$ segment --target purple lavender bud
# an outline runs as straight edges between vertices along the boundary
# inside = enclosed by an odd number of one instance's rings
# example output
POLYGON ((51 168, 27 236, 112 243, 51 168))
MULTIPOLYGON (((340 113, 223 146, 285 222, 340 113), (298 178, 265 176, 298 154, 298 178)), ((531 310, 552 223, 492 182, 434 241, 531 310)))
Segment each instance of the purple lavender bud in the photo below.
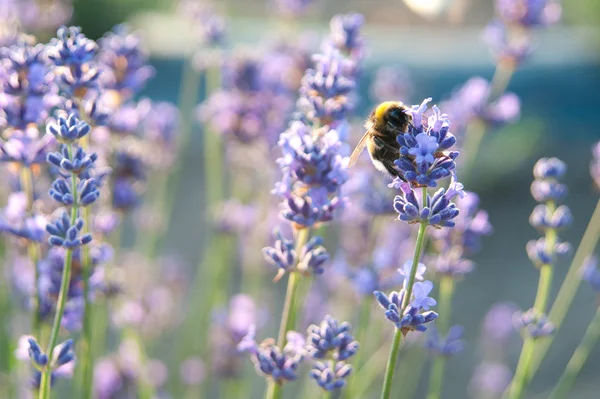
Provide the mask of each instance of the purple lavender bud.
POLYGON ((340 323, 327 314, 319 326, 314 324, 308 327, 307 336, 307 350, 309 355, 315 359, 323 359, 332 358, 338 361, 345 361, 356 353, 359 347, 358 343, 350 333, 351 326, 346 322, 340 323))
POLYGON ((300 255, 300 261, 298 264, 298 270, 303 273, 309 272, 314 275, 321 275, 324 271, 323 265, 330 260, 330 256, 326 249, 321 245, 323 241, 321 237, 313 236, 302 249, 300 255))
POLYGON ((83 97, 88 89, 97 87, 98 76, 101 74, 94 61, 98 50, 97 44, 82 34, 79 27, 60 27, 57 32, 57 38, 52 39, 48 47, 48 58, 57 66, 67 67, 61 69, 57 77, 60 85, 68 92, 78 97, 83 97))
POLYGON ((433 326, 427 336, 425 343, 425 348, 427 349, 437 356, 443 356, 447 357, 455 355, 463 351, 465 343, 463 339, 464 333, 464 328, 459 325, 454 325, 449 330, 445 338, 441 337, 435 326, 433 326))
POLYGON ((594 291, 600 293, 600 271, 598 268, 598 259, 594 256, 590 256, 592 257, 587 258, 582 266, 581 270, 581 274, 582 278, 589 283, 594 291))
POLYGON ((555 0, 495 0, 495 6, 496 12, 499 18, 508 24, 516 25, 527 28, 542 26, 548 26, 559 21, 562 11, 559 2, 555 0))
POLYGON ((527 243, 526 247, 527 253, 531 261, 538 267, 549 264, 554 264, 559 259, 566 257, 571 251, 571 245, 568 243, 558 241, 550 251, 546 248, 546 239, 543 237, 537 240, 532 240, 527 243))
POLYGON ((69 339, 56 346, 54 350, 55 354, 53 356, 53 367, 57 368, 75 360, 74 343, 72 339, 69 339))
POLYGON ((600 188, 600 141, 595 143, 592 150, 593 155, 593 159, 590 165, 590 173, 597 187, 600 188))
POLYGON ((397 195, 394 199, 394 208, 399 215, 397 219, 411 223, 427 223, 433 226, 444 227, 451 227, 455 224, 453 220, 459 214, 459 210, 454 203, 450 202, 456 194, 450 190, 440 188, 433 196, 427 195, 427 199, 426 206, 421 207, 414 191, 408 182, 400 184, 403 195, 397 195))
POLYGON ((263 248, 263 256, 269 263, 287 272, 291 271, 296 267, 297 261, 297 254, 295 250, 294 243, 292 240, 287 240, 283 235, 279 229, 274 232, 278 239, 274 242, 274 247, 267 247, 263 248))
POLYGON ((352 374, 352 367, 344 362, 338 362, 333 365, 319 361, 314 363, 313 367, 309 374, 323 390, 331 392, 332 391, 336 391, 344 387, 346 383, 346 379, 352 374))
POLYGON ((536 309, 532 308, 525 312, 516 312, 513 317, 513 321, 515 328, 527 334, 533 338, 538 338, 551 335, 554 333, 555 327, 547 318, 546 314, 539 314, 536 309))
POLYGON ((556 158, 542 158, 538 160, 534 166, 533 171, 534 177, 539 180, 550 179, 558 180, 565 176, 567 168, 566 164, 560 160, 556 158))
POLYGON ((282 351, 276 345, 273 339, 265 339, 258 347, 255 354, 252 355, 252 359, 255 365, 257 372, 264 375, 273 378, 276 383, 281 384, 285 382, 292 381, 297 378, 297 369, 304 359, 303 354, 296 351, 292 347, 287 347, 282 351))
POLYGON ((541 204, 535 207, 529 219, 532 226, 537 229, 543 232, 549 229, 553 229, 557 230, 562 229, 570 225, 573 219, 570 210, 566 205, 562 205, 552 211, 545 204, 541 204))
POLYGON ((43 352, 41 348, 37 342, 34 338, 28 338, 29 348, 29 356, 33 363, 35 367, 44 369, 48 363, 48 356, 43 352))
POLYGON ((70 218, 67 212, 65 212, 53 223, 48 223, 46 227, 47 232, 51 234, 49 241, 50 245, 61 246, 70 249, 74 249, 91 241, 91 236, 88 234, 80 236, 81 231, 83 227, 83 219, 78 219, 75 225, 71 225, 70 218))
POLYGON ((431 322, 437 318, 437 313, 427 310, 431 306, 436 304, 435 299, 427 297, 433 286, 432 282, 426 281, 423 283, 417 283, 413 286, 413 293, 416 291, 416 295, 413 295, 413 299, 401 316, 401 310, 403 298, 405 294, 404 288, 398 292, 394 291, 387 295, 379 291, 374 292, 375 297, 380 305, 385 311, 386 318, 392 322, 397 328, 403 330, 404 335, 410 330, 421 331, 426 331, 426 324, 431 322), (415 291, 414 288, 419 284, 415 291), (425 312, 421 312, 421 310, 426 310, 425 312))
POLYGON ((49 123, 47 126, 47 131, 56 137, 59 142, 66 144, 70 144, 80 139, 88 134, 91 128, 85 121, 80 121, 73 113, 67 118, 59 117, 56 123, 49 123))

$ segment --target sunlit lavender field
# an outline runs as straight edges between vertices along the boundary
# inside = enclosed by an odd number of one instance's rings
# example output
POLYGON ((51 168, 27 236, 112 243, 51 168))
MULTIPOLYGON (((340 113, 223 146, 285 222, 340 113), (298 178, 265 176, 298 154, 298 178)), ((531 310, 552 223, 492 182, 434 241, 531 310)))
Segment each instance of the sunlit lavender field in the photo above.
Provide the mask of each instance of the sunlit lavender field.
POLYGON ((554 0, 415 0, 393 1, 258 0, 250 1, 168 0, 138 1, 0 0, 0 398, 167 399, 223 398, 442 399, 597 398, 600 363, 600 266, 594 255, 600 236, 600 135, 596 119, 600 80, 598 6, 593 0, 567 3, 554 0))

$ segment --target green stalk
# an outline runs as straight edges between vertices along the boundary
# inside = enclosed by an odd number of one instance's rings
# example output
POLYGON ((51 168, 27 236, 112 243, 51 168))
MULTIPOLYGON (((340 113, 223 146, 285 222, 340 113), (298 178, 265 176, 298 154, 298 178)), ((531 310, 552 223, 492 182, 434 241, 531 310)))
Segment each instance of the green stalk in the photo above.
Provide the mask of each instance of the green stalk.
POLYGON ((600 335, 600 307, 598 307, 592 321, 588 327, 581 342, 573 354, 558 382, 548 399, 562 399, 567 397, 572 388, 576 378, 586 361, 590 353, 596 344, 600 335))
MULTIPOLYGON (((532 363, 532 358, 535 352, 538 340, 526 335, 523 346, 513 381, 510 388, 510 393, 509 397, 512 399, 519 399, 524 393, 529 381, 529 369, 532 363)), ((542 314, 546 312, 550 292, 552 283, 553 269, 553 264, 545 264, 540 266, 540 276, 535 300, 534 307, 538 314, 542 314)), ((557 233, 555 229, 547 229, 545 234, 546 244, 546 251, 550 256, 554 256, 554 247, 557 241, 557 233)), ((555 204, 551 201, 546 204, 551 214, 556 208, 555 204)))
MULTIPOLYGON (((82 349, 83 356, 81 360, 82 362, 83 373, 82 384, 83 388, 82 399, 92 399, 92 393, 94 361, 92 350, 92 323, 93 319, 91 303, 89 299, 89 281, 91 273, 91 262, 87 248, 82 248, 81 254, 82 258, 83 287, 84 305, 84 309, 82 349)), ((89 231, 89 215, 88 210, 85 206, 82 210, 82 216, 85 222, 85 231, 89 231)))
MULTIPOLYGON (((410 302, 410 298, 412 294, 413 287, 424 240, 427 223, 420 223, 412 265, 411 271, 408 282, 406 286, 406 291, 403 298, 400 314, 403 314, 410 302)), ((398 353, 398 350, 402 335, 402 331, 396 328, 386 368, 381 398, 386 399, 390 399, 392 382, 395 370, 398 353)), ((422 206, 426 206, 427 189, 423 186, 422 195, 422 206)))
MULTIPOLYGON (((286 333, 291 330, 294 330, 297 316, 296 295, 299 281, 301 276, 299 272, 295 271, 289 274, 285 300, 280 323, 280 327, 278 335, 277 345, 282 351, 286 341, 286 333)), ((299 254, 301 249, 309 239, 310 232, 309 228, 304 227, 298 230, 296 236, 296 253, 299 254)), ((281 385, 270 379, 268 385, 265 397, 267 399, 277 399, 281 397, 281 385)))
MULTIPOLYGON (((66 251, 57 305, 48 346, 46 352, 49 358, 48 362, 48 366, 42 374, 39 392, 39 399, 50 399, 51 371, 50 366, 53 361, 53 352, 57 342, 62 319, 64 314, 71 276, 72 260, 73 250, 67 249, 66 251)), ((77 212, 79 207, 77 195, 77 176, 73 173, 71 176, 71 191, 74 197, 71 209, 71 225, 75 225, 77 217, 77 212)), ((69 159, 73 161, 73 148, 72 144, 68 144, 68 149, 69 159)))
POLYGON ((389 399, 391 394, 392 382, 396 366, 397 359, 398 355, 399 346, 401 341, 402 335, 402 331, 397 328, 395 330, 391 348, 389 354, 386 369, 381 397, 383 399, 389 399))
MULTIPOLYGON (((440 337, 448 332, 452 300, 454 289, 454 281, 451 275, 445 275, 441 277, 439 293, 439 316, 437 320, 438 330, 440 337)), ((428 399, 439 399, 441 396, 446 358, 444 355, 439 355, 435 357, 430 377, 428 399)))
MULTIPOLYGON (((600 200, 599 200, 587 226, 581 241, 577 249, 567 274, 562 284, 549 313, 549 319, 555 326, 557 333, 574 299, 581 280, 579 273, 581 266, 585 260, 594 250, 600 238, 600 200)), ((528 380, 532 379, 539 368, 555 336, 551 335, 538 344, 530 368, 528 376, 528 380)))

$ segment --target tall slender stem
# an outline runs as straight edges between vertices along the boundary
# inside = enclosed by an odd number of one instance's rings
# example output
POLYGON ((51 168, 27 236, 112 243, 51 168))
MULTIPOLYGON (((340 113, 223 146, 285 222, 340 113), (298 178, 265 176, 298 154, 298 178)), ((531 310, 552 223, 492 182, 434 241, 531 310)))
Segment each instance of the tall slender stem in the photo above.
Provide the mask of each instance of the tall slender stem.
POLYGON ((576 378, 587 359, 590 353, 596 344, 600 336, 600 307, 598 307, 594 316, 584 335, 583 339, 574 352, 558 382, 548 399, 566 399, 574 383, 576 378))
MULTIPOLYGON (((299 280, 301 276, 298 272, 291 272, 289 275, 284 305, 283 307, 277 343, 278 347, 283 350, 286 342, 286 332, 295 329, 297 308, 295 305, 296 300, 296 296, 299 280)), ((298 230, 296 236, 296 253, 299 254, 301 249, 309 239, 310 229, 305 227, 298 230)), ((266 399, 276 399, 281 397, 281 385, 277 384, 274 380, 270 379, 267 386, 266 399)))
MULTIPOLYGON (((567 274, 561 286, 549 313, 549 320, 554 324, 557 331, 558 331, 574 299, 581 280, 579 273, 580 268, 584 261, 594 250, 600 238, 600 200, 599 200, 593 213, 575 254, 567 274)), ((530 368, 527 380, 531 380, 537 371, 549 348, 554 338, 553 336, 549 336, 538 344, 530 368)))
MULTIPOLYGON (((406 286, 402 304, 401 315, 410 303, 410 298, 412 294, 413 286, 415 281, 419 260, 422 250, 427 223, 420 223, 410 275, 406 286)), ((395 371, 399 346, 402 336, 402 332, 400 329, 396 328, 389 355, 385 373, 381 399, 390 399, 392 382, 395 371)), ((422 196, 423 207, 426 206, 427 195, 427 191, 426 187, 423 187, 422 196)))
MULTIPOLYGON (((451 275, 443 275, 440 281, 439 300, 439 316, 436 322, 438 331, 441 338, 442 334, 447 334, 449 327, 449 322, 451 318, 451 307, 454 290, 454 281, 451 275)), ((446 357, 442 355, 435 356, 435 358, 430 378, 428 399, 439 399, 441 396, 446 357)))
MULTIPOLYGON (((53 361, 53 352, 57 342, 61 324, 65 309, 66 301, 68 294, 71 277, 72 259, 73 252, 72 249, 66 249, 60 287, 55 314, 48 346, 46 352, 49 358, 48 363, 50 366, 53 361)), ((71 215, 70 222, 72 226, 76 224, 77 215, 79 206, 77 192, 77 177, 73 172, 71 175, 71 191, 73 194, 73 203, 71 207, 71 215)), ((50 399, 51 372, 50 367, 48 367, 42 374, 39 393, 39 399, 50 399)), ((69 143, 68 148, 69 159, 73 161, 73 146, 69 143)))
MULTIPOLYGON (((524 393, 529 380, 529 369, 532 363, 532 358, 535 352, 536 345, 539 340, 526 335, 513 381, 510 388, 510 399, 519 399, 524 393)), ((553 267, 552 263, 540 265, 540 276, 535 300, 534 307, 538 314, 545 313, 548 301, 552 283, 553 267)), ((546 251, 550 257, 554 256, 556 241, 557 243, 557 231, 551 228, 546 230, 545 238, 546 242, 546 251)), ((552 214, 556 208, 555 204, 551 201, 546 204, 550 214, 552 214)))

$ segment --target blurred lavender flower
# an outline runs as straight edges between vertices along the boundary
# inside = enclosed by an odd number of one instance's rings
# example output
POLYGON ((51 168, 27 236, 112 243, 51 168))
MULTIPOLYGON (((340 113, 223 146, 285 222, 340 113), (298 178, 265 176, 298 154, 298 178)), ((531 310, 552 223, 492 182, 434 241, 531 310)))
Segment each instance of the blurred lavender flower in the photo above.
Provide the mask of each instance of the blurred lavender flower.
POLYGON ((437 180, 455 175, 455 159, 459 156, 459 151, 450 151, 451 147, 457 142, 453 134, 449 132, 450 124, 447 113, 442 114, 438 107, 433 105, 433 113, 424 125, 423 114, 432 98, 427 98, 419 105, 413 105, 407 113, 412 116, 413 123, 409 125, 408 132, 398 135, 397 139, 400 146, 400 157, 395 162, 405 181, 409 182, 414 186, 437 187, 437 180))
POLYGON ((520 99, 516 94, 509 92, 505 92, 495 99, 490 99, 491 89, 491 85, 488 81, 481 77, 473 77, 466 82, 461 86, 453 91, 451 98, 444 104, 444 108, 447 112, 453 123, 454 130, 463 133, 468 125, 475 120, 480 120, 493 127, 498 127, 516 122, 520 116, 520 99))
POLYGON ((294 331, 287 331, 287 345, 281 350, 272 338, 265 339, 261 344, 257 345, 254 341, 254 331, 250 331, 250 335, 242 341, 238 349, 250 352, 252 360, 258 373, 272 379, 279 384, 297 379, 297 369, 304 359, 304 339, 301 334, 294 331))
POLYGON ((561 7, 558 0, 496 0, 495 3, 496 12, 499 18, 507 24, 516 25, 526 28, 541 26, 547 26, 558 22, 561 16, 561 7))
POLYGON ((221 15, 217 13, 212 5, 208 2, 193 0, 181 0, 178 5, 178 9, 181 15, 190 20, 193 24, 194 35, 197 37, 201 44, 208 46, 218 46, 223 44, 225 40, 227 32, 227 22, 221 15))
POLYGON ((211 366, 216 375, 223 377, 234 377, 239 375, 241 366, 238 346, 247 336, 253 332, 258 321, 258 310, 253 299, 247 295, 241 294, 237 294, 232 297, 229 302, 229 308, 227 314, 217 315, 216 319, 211 329, 212 362, 211 366))
POLYGON ((477 398, 481 398, 481 397, 493 399, 500 398, 503 393, 510 383, 513 375, 511 369, 505 364, 497 362, 484 362, 477 367, 474 373, 471 381, 469 385, 469 391, 472 397, 477 398))
POLYGON ((6 232, 18 237, 37 242, 42 242, 46 235, 45 227, 46 229, 47 219, 43 215, 37 214, 27 215, 26 208, 27 198, 24 192, 9 193, 7 205, 0 213, 0 232, 6 232))
POLYGON ((94 381, 93 386, 94 398, 101 399, 114 399, 129 398, 131 392, 136 392, 139 383, 141 379, 145 380, 155 389, 159 388, 166 380, 166 371, 165 366, 155 360, 148 360, 144 362, 139 344, 133 339, 125 339, 120 344, 116 353, 110 356, 104 357, 97 360, 94 369, 94 381))
POLYGON ((0 20, 4 23, 11 20, 25 30, 38 32, 55 30, 58 27, 66 23, 72 17, 73 8, 70 0, 3 0, 0 4, 1 9, 0 14, 0 20))
POLYGON ((587 259, 582 266, 581 270, 581 274, 582 278, 589 283, 594 291, 600 293, 600 270, 598 267, 598 259, 594 256, 592 256, 587 259))
POLYGON ((41 374, 46 370, 51 370, 51 385, 58 379, 63 378, 72 378, 74 367, 76 362, 75 357, 73 340, 69 339, 60 344, 55 347, 51 358, 46 354, 42 350, 35 338, 31 336, 21 336, 15 354, 16 358, 20 360, 25 360, 29 359, 35 369, 31 383, 34 388, 40 388, 41 374))
POLYGON ((336 48, 327 49, 324 54, 317 54, 312 57, 315 63, 314 69, 307 69, 302 81, 302 85, 300 89, 300 97, 297 103, 299 109, 309 121, 318 126, 330 125, 335 127, 344 121, 353 106, 350 101, 349 97, 356 84, 354 78, 351 74, 355 67, 354 62, 343 57, 336 48))
POLYGON ((45 47, 41 44, 35 44, 31 37, 21 36, 14 45, 0 49, 0 87, 2 91, 0 95, 0 128, 7 128, 11 127, 25 130, 44 123, 48 116, 51 108, 59 104, 58 89, 53 81, 54 73, 46 55, 45 47))
POLYGON ((130 33, 130 28, 126 25, 117 25, 114 29, 98 41, 99 48, 97 61, 103 73, 101 77, 102 85, 105 90, 114 90, 118 92, 124 100, 136 94, 143 88, 148 80, 154 76, 155 72, 153 67, 148 64, 148 52, 142 47, 142 43, 140 35, 135 33, 130 33))
MULTIPOLYGON (((374 79, 370 87, 370 97, 377 103, 388 101, 391 99, 398 99, 408 103, 413 91, 412 80, 407 69, 401 66, 383 66, 378 69, 375 74, 374 79)), ((455 124, 456 118, 449 112, 455 124)))
POLYGON ((277 8, 278 12, 284 15, 291 16, 298 16, 305 13, 310 6, 313 0, 272 0, 277 8))
POLYGON ((532 308, 524 312, 517 311, 513 317, 513 323, 516 329, 528 335, 532 338, 538 338, 554 334, 555 328, 552 322, 550 322, 545 314, 540 314, 536 309, 532 308))
POLYGON ((464 347, 464 340, 462 339, 464 335, 464 328, 459 325, 455 325, 450 328, 445 338, 442 338, 434 325, 428 334, 425 344, 425 348, 435 355, 440 356, 447 356, 447 357, 455 355, 463 351, 464 347))
POLYGON ((501 344, 506 343, 513 331, 512 320, 517 306, 511 303, 501 302, 500 303, 494 304, 485 316, 482 327, 482 336, 487 342, 495 344, 501 344))
POLYGON ((348 14, 338 14, 331 18, 330 25, 330 34, 328 38, 325 42, 325 46, 331 46, 337 49, 352 60, 357 65, 365 55, 365 47, 363 38, 361 32, 365 19, 362 14, 354 13, 348 14))
POLYGON ((358 343, 349 332, 351 327, 347 322, 340 323, 327 314, 320 325, 310 325, 307 332, 307 350, 309 355, 316 359, 326 359, 331 358, 338 361, 345 361, 356 353, 358 349, 358 343))
POLYGON ((201 121, 209 123, 212 129, 222 135, 247 144, 260 139, 266 140, 271 146, 277 140, 277 136, 283 129, 292 108, 291 92, 284 90, 285 84, 274 80, 272 74, 267 74, 266 66, 273 62, 279 63, 282 59, 277 55, 272 56, 268 51, 262 59, 242 53, 230 58, 225 64, 222 71, 223 79, 223 89, 214 91, 208 99, 197 108, 197 116, 201 121))
POLYGON ((590 165, 590 173, 597 187, 600 189, 600 141, 595 143, 592 149, 593 157, 592 161, 590 165))
POLYGON ((251 204, 246 205, 241 203, 236 199, 230 199, 222 204, 215 217, 216 228, 222 232, 232 234, 242 234, 247 232, 254 227, 257 220, 258 213, 255 205, 251 204))
POLYGON ((533 51, 533 47, 532 40, 528 32, 521 30, 514 31, 509 29, 506 25, 499 21, 495 20, 487 25, 484 31, 483 38, 490 48, 491 53, 496 59, 497 63, 517 66, 521 64, 529 58, 533 51))
POLYGON ((201 384, 205 379, 206 375, 206 368, 204 363, 200 358, 191 357, 183 361, 180 366, 180 373, 181 381, 187 386, 197 386, 201 384))
POLYGON ((57 38, 53 38, 47 48, 48 54, 48 58, 58 67, 63 67, 56 70, 56 76, 60 85, 66 93, 79 98, 83 98, 87 93, 89 89, 96 89, 98 82, 98 78, 100 71, 96 62, 96 56, 98 49, 97 44, 92 40, 87 38, 81 31, 79 27, 61 27, 57 32, 57 38))
POLYGON ((26 167, 31 167, 32 165, 39 164, 45 161, 47 152, 51 149, 55 142, 54 137, 50 134, 46 134, 39 138, 39 131, 35 128, 29 128, 23 131, 21 130, 14 130, 2 141, 0 141, 0 162, 13 162, 18 163, 26 167))

